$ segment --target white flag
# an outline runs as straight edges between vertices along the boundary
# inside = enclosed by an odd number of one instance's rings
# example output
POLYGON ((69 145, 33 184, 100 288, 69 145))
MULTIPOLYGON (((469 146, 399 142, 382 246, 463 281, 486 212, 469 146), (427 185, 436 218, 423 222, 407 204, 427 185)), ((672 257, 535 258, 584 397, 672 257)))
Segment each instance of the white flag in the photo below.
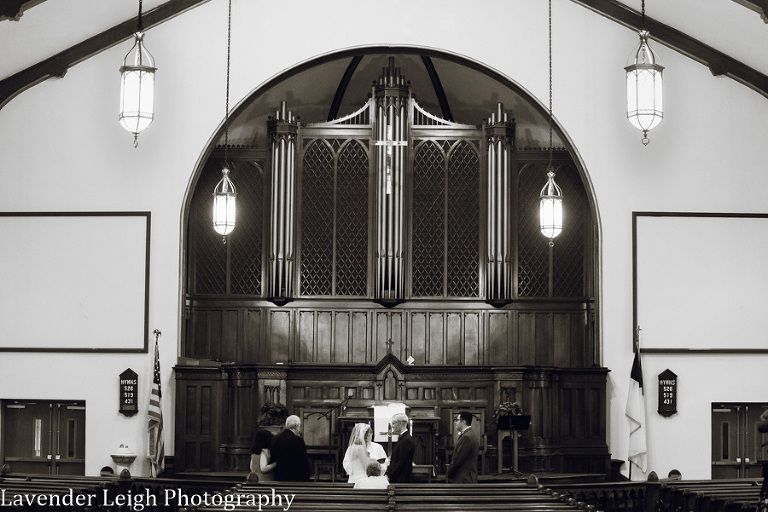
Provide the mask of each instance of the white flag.
POLYGON ((631 464, 635 464, 644 474, 647 470, 647 452, 645 414, 645 407, 642 372, 640 360, 639 348, 635 352, 631 374, 628 396, 626 405, 625 414, 630 419, 630 432, 628 458, 631 464))

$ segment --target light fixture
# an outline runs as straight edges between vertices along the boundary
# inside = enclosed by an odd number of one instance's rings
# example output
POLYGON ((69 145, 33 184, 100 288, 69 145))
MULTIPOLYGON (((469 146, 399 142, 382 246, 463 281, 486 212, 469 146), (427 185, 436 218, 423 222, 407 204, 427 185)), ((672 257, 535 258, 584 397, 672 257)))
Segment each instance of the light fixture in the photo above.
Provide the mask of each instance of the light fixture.
POLYGON ((152 123, 154 116, 154 95, 155 73, 154 59, 143 44, 142 0, 139 0, 138 25, 137 31, 134 35, 135 40, 134 45, 124 59, 123 65, 120 69, 121 77, 120 106, 119 120, 123 127, 134 134, 134 147, 138 146, 138 134, 152 123))
POLYGON ((213 220, 214 230, 222 236, 222 240, 226 244, 226 236, 234 230, 236 221, 236 188, 229 177, 228 146, 229 111, 230 67, 231 25, 231 16, 232 2, 229 0, 228 5, 227 54, 226 87, 224 145, 224 167, 222 171, 222 177, 214 189, 213 220))
POLYGON ((634 55, 634 64, 625 67, 627 86, 627 116, 630 122, 637 128, 643 131, 643 137, 642 141, 645 146, 649 143, 647 132, 659 124, 663 117, 663 82, 662 78, 663 66, 659 65, 655 54, 648 44, 648 37, 649 33, 645 28, 645 0, 642 1, 641 27, 639 33, 640 43, 634 55))
POLYGON ((552 162, 553 158, 553 105, 552 56, 552 2, 549 0, 549 160, 547 170, 547 181, 540 193, 540 203, 539 212, 541 233, 548 238, 550 247, 554 245, 553 239, 561 233, 563 222, 563 198, 561 189, 554 181, 555 174, 552 162))

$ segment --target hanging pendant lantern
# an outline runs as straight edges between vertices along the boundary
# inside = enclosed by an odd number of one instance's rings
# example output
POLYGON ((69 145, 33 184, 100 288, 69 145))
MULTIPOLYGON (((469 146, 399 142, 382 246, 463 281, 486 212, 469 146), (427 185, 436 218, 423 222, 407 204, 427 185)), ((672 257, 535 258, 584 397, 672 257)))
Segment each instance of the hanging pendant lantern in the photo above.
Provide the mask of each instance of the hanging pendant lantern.
POLYGON ((225 167, 222 171, 222 177, 214 189, 213 220, 213 227, 216 232, 225 237, 233 231, 235 227, 236 213, 236 189, 229 177, 229 170, 225 167))
POLYGON ((120 69, 121 77, 120 103, 119 120, 124 128, 134 134, 134 147, 138 146, 138 134, 145 129, 152 123, 154 116, 154 96, 155 74, 156 69, 153 57, 145 47, 143 41, 142 4, 141 0, 139 0, 138 29, 134 36, 134 45, 125 57, 123 65, 120 69))
POLYGON ((555 174, 550 167, 547 174, 548 179, 540 194, 540 225, 541 233, 546 237, 550 239, 550 245, 554 245, 552 240, 561 233, 563 225, 563 198, 561 189, 554 181, 555 174))
POLYGON ((645 146, 649 143, 647 132, 659 124, 663 117, 663 82, 662 78, 663 66, 659 65, 655 54, 651 49, 647 40, 649 33, 646 29, 639 32, 640 42, 634 57, 634 63, 626 67, 627 95, 627 116, 630 122, 637 128, 643 131, 643 137, 642 141, 645 146))
POLYGON ((554 147, 553 142, 553 111, 552 46, 552 0, 549 0, 549 24, 548 28, 549 36, 549 144, 548 152, 549 160, 547 170, 547 181, 540 193, 540 199, 539 212, 541 233, 549 239, 549 246, 554 247, 554 238, 561 233, 563 225, 563 198, 562 191, 554 180, 555 175, 552 164, 554 147))
POLYGON ((234 230, 236 221, 236 189, 229 176, 229 170, 226 166, 228 160, 229 138, 229 104, 230 82, 231 36, 232 1, 228 0, 227 52, 225 108, 224 133, 224 158, 225 166, 222 170, 222 177, 214 189, 213 218, 213 229, 222 236, 222 242, 226 244, 226 236, 234 230))

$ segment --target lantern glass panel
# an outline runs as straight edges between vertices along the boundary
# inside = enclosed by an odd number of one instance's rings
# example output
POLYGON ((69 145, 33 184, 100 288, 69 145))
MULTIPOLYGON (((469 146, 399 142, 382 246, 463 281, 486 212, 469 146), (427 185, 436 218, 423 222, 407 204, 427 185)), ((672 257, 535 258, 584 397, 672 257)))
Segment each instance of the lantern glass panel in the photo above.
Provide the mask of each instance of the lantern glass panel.
POLYGON ((554 196, 552 197, 542 197, 540 201, 540 225, 542 234, 548 238, 554 238, 561 234, 563 222, 563 206, 561 197, 554 196))

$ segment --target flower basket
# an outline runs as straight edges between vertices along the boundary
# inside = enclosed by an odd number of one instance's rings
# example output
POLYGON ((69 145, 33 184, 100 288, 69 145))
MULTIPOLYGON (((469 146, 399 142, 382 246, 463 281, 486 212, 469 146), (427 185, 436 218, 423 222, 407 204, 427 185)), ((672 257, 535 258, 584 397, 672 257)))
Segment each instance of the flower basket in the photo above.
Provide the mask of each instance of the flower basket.
POLYGON ((270 402, 262 406, 260 412, 261 412, 261 416, 258 422, 258 426, 283 426, 289 414, 286 406, 282 404, 274 402, 270 402))
POLYGON ((515 402, 502 402, 495 408, 493 417, 496 424, 497 429, 502 430, 509 430, 511 425, 510 416, 519 416, 523 414, 522 408, 515 402))

